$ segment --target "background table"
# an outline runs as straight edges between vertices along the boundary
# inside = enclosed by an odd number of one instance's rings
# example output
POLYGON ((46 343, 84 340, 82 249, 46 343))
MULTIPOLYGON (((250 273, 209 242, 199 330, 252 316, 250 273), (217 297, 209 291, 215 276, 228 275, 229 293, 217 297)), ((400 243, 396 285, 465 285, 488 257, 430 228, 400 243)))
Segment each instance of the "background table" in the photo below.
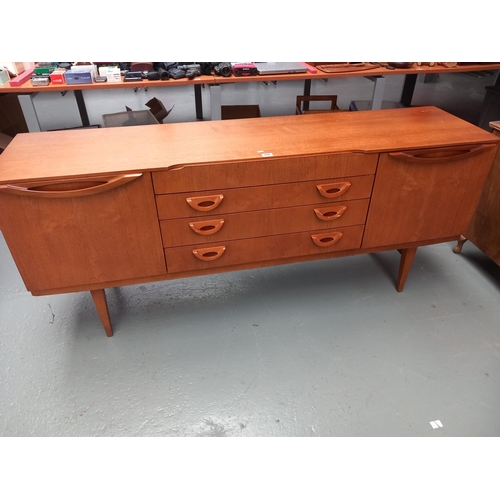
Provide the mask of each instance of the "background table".
MULTIPOLYGON (((405 107, 410 107, 418 75, 436 75, 442 73, 464 73, 482 71, 495 71, 500 70, 500 63, 468 64, 463 64, 448 68, 437 63, 433 66, 426 65, 418 66, 415 62, 411 68, 402 68, 388 69, 382 66, 365 70, 345 72, 327 73, 316 68, 316 73, 305 73, 293 74, 248 76, 238 77, 233 76, 227 77, 212 75, 204 75, 190 80, 185 78, 177 80, 172 79, 153 81, 145 80, 137 82, 109 82, 78 85, 54 84, 44 87, 33 87, 30 80, 19 87, 11 87, 9 83, 0 86, 0 93, 17 93, 29 131, 32 132, 41 130, 33 100, 39 92, 61 92, 74 91, 75 97, 83 126, 90 126, 82 90, 98 90, 128 88, 148 88, 192 85, 194 90, 196 114, 196 119, 203 119, 201 90, 201 86, 205 84, 210 88, 211 120, 220 120, 222 103, 221 90, 221 84, 258 82, 267 83, 272 82, 304 80, 304 95, 311 96, 311 82, 316 79, 327 79, 364 77, 373 81, 374 85, 370 109, 381 109, 387 76, 404 75, 405 79, 400 102, 405 107)), ((497 76, 496 85, 500 81, 497 76)))
MULTIPOLYGON (((402 106, 407 107, 411 105, 412 98, 418 75, 423 75, 456 72, 467 72, 500 70, 500 63, 458 65, 453 68, 448 68, 437 63, 433 66, 426 65, 418 66, 415 62, 412 67, 389 69, 383 66, 366 70, 330 73, 324 72, 316 68, 317 73, 308 73, 273 75, 264 75, 241 77, 232 76, 228 77, 215 76, 215 84, 210 87, 211 119, 220 119, 221 94, 220 89, 220 84, 251 82, 273 82, 299 80, 304 80, 304 95, 309 96, 311 91, 311 81, 317 79, 327 79, 361 77, 367 78, 375 82, 370 109, 375 110, 382 107, 386 76, 405 75, 405 79, 401 99, 402 106)), ((497 76, 497 84, 499 79, 497 76)))
POLYGON ((55 84, 51 83, 47 86, 41 87, 33 86, 30 80, 18 87, 11 87, 9 82, 0 87, 0 93, 16 93, 20 102, 27 125, 30 132, 37 132, 41 130, 35 106, 33 100, 38 93, 49 92, 58 92, 65 93, 73 90, 83 126, 87 127, 91 125, 88 117, 82 90, 103 90, 133 88, 131 89, 162 87, 192 85, 194 89, 196 112, 197 119, 203 119, 201 100, 201 85, 214 82, 214 76, 202 75, 191 80, 185 78, 177 80, 172 79, 166 80, 155 80, 157 81, 144 80, 136 82, 127 82, 123 81, 123 76, 121 82, 110 82, 74 85, 62 84, 55 84))

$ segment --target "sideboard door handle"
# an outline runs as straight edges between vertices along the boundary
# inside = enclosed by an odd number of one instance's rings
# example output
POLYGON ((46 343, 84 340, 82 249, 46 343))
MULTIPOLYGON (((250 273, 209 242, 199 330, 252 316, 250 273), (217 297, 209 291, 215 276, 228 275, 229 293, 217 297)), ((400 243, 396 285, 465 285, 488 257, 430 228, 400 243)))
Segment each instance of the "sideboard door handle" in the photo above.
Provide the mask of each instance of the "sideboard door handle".
POLYGON ((195 257, 203 261, 213 261, 221 257, 226 250, 226 246, 215 247, 198 249, 193 249, 192 251, 195 257))
POLYGON ((220 195, 215 195, 194 197, 186 198, 186 202, 194 209, 198 211, 209 211, 214 209, 219 206, 222 201, 224 197, 221 193, 220 195))
POLYGON ((343 182, 339 182, 321 185, 317 185, 317 188, 321 196, 328 198, 335 198, 343 194, 350 188, 351 184, 350 182, 345 181, 343 182))
POLYGON ((496 146, 496 144, 482 144, 478 146, 468 145, 470 146, 459 146, 453 147, 422 150, 393 152, 387 153, 393 158, 410 162, 428 163, 445 162, 455 160, 459 160, 474 155, 492 148, 496 146))
POLYGON ((192 230, 198 234, 203 235, 209 235, 217 233, 222 227, 224 223, 224 219, 215 220, 196 222, 190 222, 189 225, 192 230))
POLYGON ((338 231, 339 232, 323 233, 324 234, 311 235, 312 240, 317 246, 324 247, 330 246, 335 244, 342 238, 343 234, 342 232, 338 231))
POLYGON ((45 181, 44 184, 36 183, 28 183, 24 186, 8 185, 0 185, 0 192, 19 195, 44 198, 63 198, 87 196, 96 194, 110 190, 132 181, 142 176, 141 172, 136 174, 127 174, 114 176, 98 177, 84 177, 80 178, 49 181, 45 181), (80 183, 86 187, 79 189, 64 189, 64 183, 73 185, 80 183), (95 185, 88 187, 89 183, 95 183, 95 185), (55 189, 59 185, 62 189, 55 189))
POLYGON ((347 209, 347 206, 343 205, 338 206, 319 209, 314 209, 314 212, 318 219, 326 221, 329 221, 337 219, 341 217, 347 209))

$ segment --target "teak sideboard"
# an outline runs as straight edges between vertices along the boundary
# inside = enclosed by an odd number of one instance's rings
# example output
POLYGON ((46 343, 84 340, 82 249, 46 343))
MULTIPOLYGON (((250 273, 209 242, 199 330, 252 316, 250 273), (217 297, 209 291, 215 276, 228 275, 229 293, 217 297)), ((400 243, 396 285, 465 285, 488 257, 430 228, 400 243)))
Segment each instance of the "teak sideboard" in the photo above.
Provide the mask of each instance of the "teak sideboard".
POLYGON ((0 157, 0 226, 27 289, 34 295, 90 291, 108 337, 113 334, 104 292, 106 288, 244 269, 397 249, 402 254, 396 288, 401 292, 418 246, 455 240, 466 231, 498 147, 499 138, 433 106, 401 109, 346 113, 332 113, 237 120, 19 134, 0 157))

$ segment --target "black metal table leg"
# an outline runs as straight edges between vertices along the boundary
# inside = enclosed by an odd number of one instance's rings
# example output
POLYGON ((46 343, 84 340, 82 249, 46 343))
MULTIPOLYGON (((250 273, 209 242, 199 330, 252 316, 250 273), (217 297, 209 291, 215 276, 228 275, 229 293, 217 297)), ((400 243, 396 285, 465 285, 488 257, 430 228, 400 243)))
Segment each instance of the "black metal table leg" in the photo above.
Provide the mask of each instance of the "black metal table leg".
POLYGON ((195 84, 194 86, 195 100, 196 118, 199 119, 203 119, 202 98, 201 85, 199 84, 195 84))
MULTIPOLYGON (((311 94, 311 84, 312 80, 309 79, 304 81, 304 96, 310 96, 311 94)), ((305 111, 309 110, 309 105, 310 105, 309 101, 304 101, 303 104, 303 110, 305 111)))
POLYGON ((410 74, 405 76, 405 80, 402 93, 401 99, 400 101, 402 105, 407 107, 411 106, 411 103, 418 75, 416 74, 410 74))
POLYGON ((86 127, 90 126, 90 124, 85 104, 82 91, 80 90, 75 90, 74 93, 78 108, 83 126, 86 127))

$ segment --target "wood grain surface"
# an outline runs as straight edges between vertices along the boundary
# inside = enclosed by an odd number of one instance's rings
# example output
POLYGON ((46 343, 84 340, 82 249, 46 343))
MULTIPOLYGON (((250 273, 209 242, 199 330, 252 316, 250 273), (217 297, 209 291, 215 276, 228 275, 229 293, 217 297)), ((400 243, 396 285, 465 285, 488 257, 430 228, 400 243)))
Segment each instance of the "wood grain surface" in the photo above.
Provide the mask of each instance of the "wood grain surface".
POLYGON ((433 238, 441 238, 463 233, 467 229, 497 149, 496 145, 488 145, 483 148, 471 148, 475 153, 471 155, 469 150, 447 148, 443 148, 413 156, 404 152, 382 154, 380 159, 372 195, 362 248, 366 248, 420 241, 433 238))
MULTIPOLYGON (((500 265, 500 161, 500 149, 499 149, 494 160, 486 181, 475 211, 465 236, 492 259, 498 265, 500 265)), ((500 122, 491 122, 490 125, 493 128, 496 135, 500 136, 500 122)))
POLYGON ((272 154, 273 158, 348 152, 377 152, 445 146, 460 144, 494 143, 500 140, 492 134, 435 107, 417 107, 402 109, 247 119, 220 121, 182 123, 101 129, 90 129, 18 134, 0 157, 0 184, 17 181, 155 170, 175 167, 180 165, 262 159, 262 154, 272 154))
MULTIPOLYGON (((111 280, 157 275, 166 272, 150 174, 144 174, 135 180, 111 190, 90 196, 45 198, 13 194, 1 194, 0 201, 2 231, 26 286, 31 291, 101 282, 111 280)), ((64 189, 77 187, 64 185, 64 189)))

